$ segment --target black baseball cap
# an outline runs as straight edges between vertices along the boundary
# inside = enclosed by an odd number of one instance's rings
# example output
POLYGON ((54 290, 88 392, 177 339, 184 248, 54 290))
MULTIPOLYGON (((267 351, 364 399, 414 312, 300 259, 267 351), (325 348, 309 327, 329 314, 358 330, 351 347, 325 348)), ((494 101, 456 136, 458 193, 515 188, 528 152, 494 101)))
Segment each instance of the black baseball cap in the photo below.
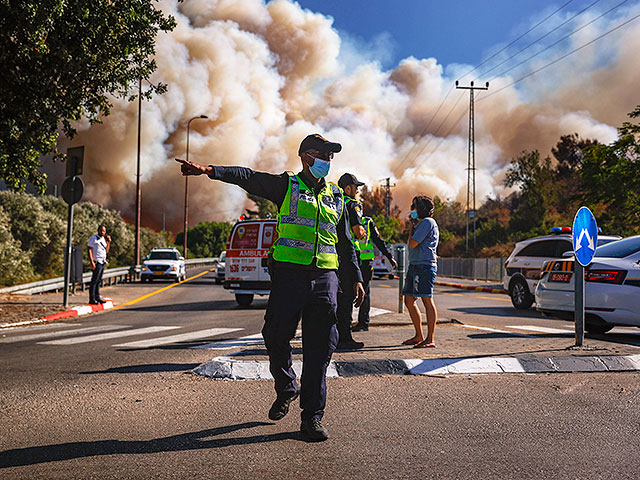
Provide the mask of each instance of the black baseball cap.
POLYGON ((313 134, 307 136, 301 143, 299 149, 298 155, 300 155, 304 152, 310 150, 316 150, 322 153, 326 153, 333 152, 337 153, 341 151, 342 147, 339 143, 334 143, 330 142, 319 134, 313 134))
POLYGON ((338 185, 342 188, 347 187, 345 186, 352 185, 361 186, 366 185, 362 182, 358 181, 358 180, 354 175, 349 173, 346 173, 342 175, 338 181, 338 185))

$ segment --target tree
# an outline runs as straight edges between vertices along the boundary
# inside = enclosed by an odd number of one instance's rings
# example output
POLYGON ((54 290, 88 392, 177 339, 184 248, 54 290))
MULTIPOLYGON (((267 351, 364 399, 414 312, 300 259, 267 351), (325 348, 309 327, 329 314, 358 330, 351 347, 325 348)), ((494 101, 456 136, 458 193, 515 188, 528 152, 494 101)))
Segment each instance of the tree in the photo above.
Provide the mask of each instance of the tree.
MULTIPOLYGON (((0 93, 0 177, 13 191, 24 191, 27 182, 34 184, 42 195, 46 189, 46 175, 39 171, 41 156, 52 154, 59 159, 65 158, 56 146, 60 128, 70 139, 77 133, 71 122, 86 118, 92 123, 99 123, 100 117, 109 115, 111 106, 109 95, 125 99, 141 79, 146 80, 157 67, 153 58, 157 31, 171 31, 177 24, 172 16, 167 17, 152 5, 158 0, 0 0, 0 59, 3 71, 0 93)), ((166 91, 166 84, 153 85, 142 94, 147 98, 166 91)))
MULTIPOLYGON (((194 256, 202 258, 211 258, 219 256, 221 252, 226 249, 226 245, 233 226, 230 222, 203 222, 189 229, 187 239, 188 245, 188 249, 194 256)), ((182 245, 184 241, 184 232, 179 232, 176 237, 176 244, 182 245)))
POLYGON ((246 209, 247 213, 251 216, 259 218, 277 218, 278 213, 278 209, 276 204, 269 200, 259 196, 251 194, 247 194, 247 197, 251 200, 256 204, 257 210, 246 209))
POLYGON ((524 233, 528 236, 543 232, 546 227, 546 222, 549 212, 549 207, 553 205, 554 193, 553 180, 554 176, 550 157, 541 160, 538 150, 531 152, 524 152, 518 157, 512 160, 505 177, 504 185, 508 187, 519 186, 520 194, 518 205, 509 223, 511 231, 524 233))
MULTIPOLYGON (((579 171, 583 193, 583 202, 592 208, 600 226, 608 232, 627 235, 640 233, 640 197, 638 193, 640 189, 640 124, 626 122, 619 128, 620 138, 609 145, 595 145, 586 149, 583 162, 579 171)), ((640 118, 640 106, 628 115, 632 118, 640 118)))

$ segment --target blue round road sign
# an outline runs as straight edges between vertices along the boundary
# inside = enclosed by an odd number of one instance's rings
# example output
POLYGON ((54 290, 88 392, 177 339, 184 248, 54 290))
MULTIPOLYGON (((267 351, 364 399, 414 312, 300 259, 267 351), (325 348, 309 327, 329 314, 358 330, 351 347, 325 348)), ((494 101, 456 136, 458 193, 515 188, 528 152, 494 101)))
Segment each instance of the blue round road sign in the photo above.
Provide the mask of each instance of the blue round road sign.
POLYGON ((581 207, 576 214, 573 225, 572 231, 573 247, 577 261, 583 266, 588 266, 592 260, 596 249, 598 232, 596 221, 591 211, 586 207, 581 207))

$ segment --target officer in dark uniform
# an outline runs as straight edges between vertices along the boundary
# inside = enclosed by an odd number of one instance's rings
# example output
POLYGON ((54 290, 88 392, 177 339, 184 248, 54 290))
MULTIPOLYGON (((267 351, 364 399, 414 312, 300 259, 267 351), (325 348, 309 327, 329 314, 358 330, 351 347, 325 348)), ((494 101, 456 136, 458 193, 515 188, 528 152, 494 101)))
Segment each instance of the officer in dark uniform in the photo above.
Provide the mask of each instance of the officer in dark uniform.
MULTIPOLYGON (((337 349, 359 349, 364 346, 364 342, 359 342, 354 340, 351 333, 351 327, 354 301, 352 284, 359 279, 352 277, 350 270, 339 268, 338 273, 340 281, 341 289, 338 295, 337 324, 339 339, 337 349)), ((349 173, 344 173, 338 181, 338 185, 343 189, 345 194, 346 208, 348 213, 354 247, 359 258, 360 245, 359 240, 363 240, 366 236, 366 232, 362 224, 362 207, 355 199, 358 192, 358 188, 365 184, 357 180, 355 176, 349 173)))
POLYGON ((391 253, 380 236, 376 225, 372 218, 365 216, 362 221, 366 232, 365 240, 360 240, 360 267, 363 278, 365 294, 365 298, 358 312, 358 321, 356 325, 352 327, 352 331, 368 331, 370 320, 370 283, 373 272, 373 262, 375 255, 373 246, 375 245, 379 250, 390 262, 393 268, 397 268, 397 264, 391 253))
POLYGON ((343 191, 336 185, 325 182, 324 177, 328 174, 333 154, 341 151, 341 145, 328 141, 319 135, 308 135, 302 142, 298 153, 302 162, 302 171, 295 175, 286 172, 278 176, 241 167, 203 166, 179 159, 183 176, 207 174, 210 178, 238 185, 250 193, 273 201, 279 207, 278 224, 278 238, 270 252, 272 285, 262 332, 270 361, 270 370, 274 378, 277 397, 269 411, 269 419, 278 420, 287 415, 291 402, 300 395, 301 413, 301 432, 308 441, 323 441, 329 437, 321 422, 326 404, 326 371, 338 339, 336 325, 337 294, 339 287, 337 273, 338 265, 356 279, 353 287, 356 306, 361 304, 364 294, 358 260, 351 238, 348 220, 345 212, 343 191), (301 388, 299 388, 293 368, 290 342, 294 337, 300 318, 302 319, 303 363, 301 388))

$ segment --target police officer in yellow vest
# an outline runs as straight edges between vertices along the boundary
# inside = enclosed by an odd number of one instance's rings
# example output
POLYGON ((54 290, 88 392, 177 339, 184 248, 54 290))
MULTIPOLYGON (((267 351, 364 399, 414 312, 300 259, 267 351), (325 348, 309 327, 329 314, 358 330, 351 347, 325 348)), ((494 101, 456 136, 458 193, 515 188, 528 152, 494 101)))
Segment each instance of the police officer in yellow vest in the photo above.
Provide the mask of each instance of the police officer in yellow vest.
POLYGON ((270 369, 275 381, 276 398, 269 411, 269 419, 279 420, 287 414, 292 401, 300 395, 301 415, 301 433, 307 441, 323 441, 329 437, 321 422, 326 404, 326 371, 338 340, 336 325, 337 296, 339 288, 337 270, 339 265, 356 279, 353 288, 354 303, 359 306, 363 299, 364 293, 358 259, 351 239, 348 220, 345 212, 343 192, 337 185, 325 182, 334 153, 341 152, 341 144, 330 142, 318 134, 306 136, 301 143, 298 153, 302 162, 302 171, 295 175, 286 172, 278 175, 255 171, 244 167, 203 166, 177 158, 183 175, 196 175, 207 174, 210 178, 238 185, 250 193, 272 200, 279 208, 277 229, 278 237, 270 253, 272 258, 271 279, 272 284, 262 332, 270 361, 270 369), (303 355, 302 381, 300 389, 293 368, 290 342, 294 337, 300 318, 302 319, 303 355))
MULTIPOLYGON (((351 326, 353 310, 353 290, 351 286, 356 279, 352 278, 350 272, 347 270, 340 268, 338 274, 340 280, 341 290, 338 295, 337 322, 338 333, 339 335, 338 349, 359 349, 363 347, 365 343, 354 340, 351 333, 351 326)), ((351 227, 352 238, 356 252, 360 255, 360 240, 365 239, 366 232, 362 224, 362 207, 355 199, 358 192, 358 188, 364 184, 357 179, 353 174, 345 173, 338 179, 338 184, 344 191, 347 210, 351 227)))
POLYGON ((359 241, 359 245, 360 265, 365 293, 365 298, 359 309, 358 316, 358 321, 356 325, 352 327, 352 331, 368 331, 370 320, 370 283, 373 272, 373 261, 375 257, 374 244, 389 261, 394 269, 397 268, 397 263, 392 254, 388 249, 381 237, 373 219, 365 215, 362 220, 366 233, 365 239, 359 241))

